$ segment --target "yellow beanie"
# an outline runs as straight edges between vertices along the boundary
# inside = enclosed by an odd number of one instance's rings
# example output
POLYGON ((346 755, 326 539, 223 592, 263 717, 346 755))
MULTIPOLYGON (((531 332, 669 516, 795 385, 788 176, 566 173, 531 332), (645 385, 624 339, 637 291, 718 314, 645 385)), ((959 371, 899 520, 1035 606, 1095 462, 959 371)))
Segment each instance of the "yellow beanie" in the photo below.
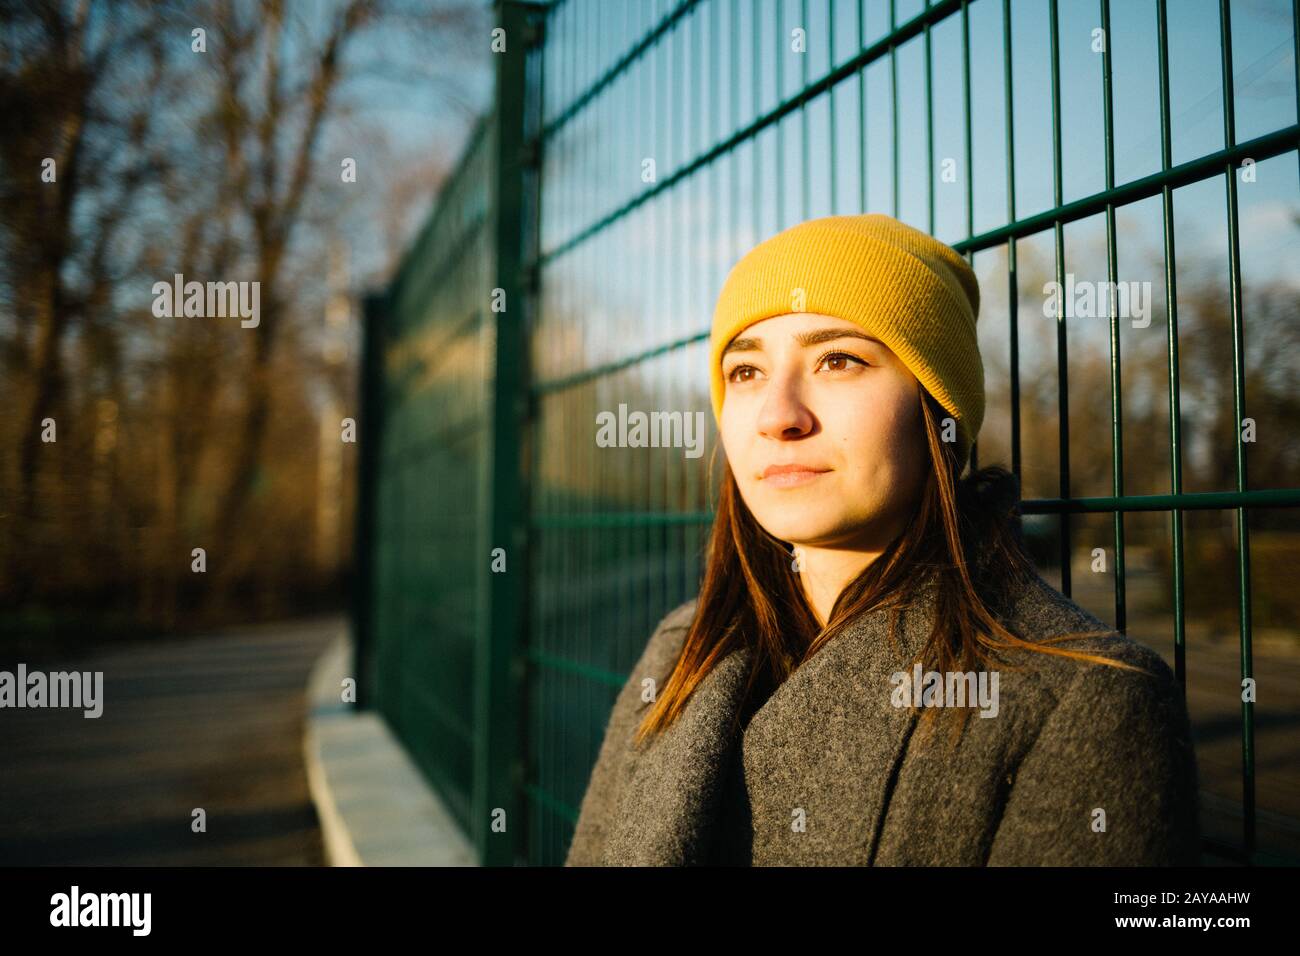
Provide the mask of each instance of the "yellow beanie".
POLYGON ((978 281, 966 260, 948 245, 888 215, 874 214, 821 217, 792 226, 754 247, 729 271, 715 307, 711 338, 711 400, 719 425, 725 390, 721 364, 723 349, 738 332, 762 319, 797 312, 823 314, 853 322, 886 344, 957 422, 957 472, 961 474, 984 415, 984 373, 976 332, 980 295, 978 281))

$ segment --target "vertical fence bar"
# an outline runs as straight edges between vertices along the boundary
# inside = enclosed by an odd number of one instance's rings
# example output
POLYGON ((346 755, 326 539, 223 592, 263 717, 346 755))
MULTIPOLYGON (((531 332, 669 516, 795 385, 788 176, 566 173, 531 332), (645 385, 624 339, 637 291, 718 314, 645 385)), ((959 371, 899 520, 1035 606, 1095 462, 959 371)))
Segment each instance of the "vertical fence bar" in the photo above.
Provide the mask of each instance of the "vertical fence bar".
MULTIPOLYGON (((809 140, 809 117, 806 98, 800 107, 802 140, 801 147, 801 218, 807 218, 810 205, 810 182, 812 177, 810 173, 809 140)), ((807 33, 808 24, 807 0, 801 0, 801 25, 805 32, 805 51, 801 58, 801 93, 809 86, 808 71, 807 33)), ((834 151, 833 124, 829 148, 834 151)), ((828 10, 828 21, 833 23, 833 10, 828 10)), ((829 60, 833 60, 833 44, 829 52, 829 60)), ((831 190, 835 176, 831 176, 831 190)), ((828 97, 834 91, 828 91, 828 97)), ((827 42, 832 39, 828 37, 827 42)))
MULTIPOLYGON (((1121 351, 1118 315, 1116 305, 1118 282, 1115 204, 1107 201, 1105 211, 1108 274, 1110 314, 1111 385, 1112 495, 1118 497, 1124 494, 1121 351)), ((1105 188, 1108 192, 1114 188, 1114 137, 1110 13, 1110 0, 1101 0, 1102 33, 1103 39, 1102 77, 1103 99, 1105 188)), ((1124 512, 1117 509, 1112 513, 1114 544, 1114 587, 1116 630, 1127 633, 1124 512)))
MULTIPOLYGON (((900 208, 899 176, 900 166, 898 95, 897 47, 891 36, 889 49, 891 76, 891 99, 892 121, 891 141, 892 151, 892 215, 897 219, 900 208)), ((891 35, 896 28, 896 0, 890 0, 889 10, 891 35)))
MULTIPOLYGON (((587 413, 595 405, 606 382, 592 380, 570 391, 566 399, 572 410, 565 416, 571 438, 563 445, 577 462, 580 479, 572 488, 577 500, 577 512, 585 519, 566 532, 577 573, 567 580, 590 581, 592 542, 601 531, 588 519, 600 510, 592 492, 591 474, 596 450, 593 442, 586 440, 585 423, 591 420, 587 413)), ((598 330, 591 336, 588 329, 601 324, 588 321, 587 316, 594 305, 592 298, 596 247, 588 242, 570 251, 576 263, 577 309, 571 320, 574 326, 572 371, 577 371, 596 354, 603 354, 604 341, 598 330)), ((579 31, 585 42, 580 75, 585 77, 578 94, 586 102, 582 112, 575 118, 583 131, 576 147, 582 159, 581 169, 588 169, 599 151, 592 132, 599 128, 595 116, 600 104, 599 98, 588 99, 598 32, 596 28, 597 4, 588 3, 583 9, 579 31)), ((591 591, 574 597, 574 630, 567 634, 582 660, 594 660, 591 591)), ((675 135, 677 115, 670 111, 664 156, 669 173, 676 165, 678 139, 675 135)), ((593 218, 593 212, 587 203, 575 209, 575 232, 580 232, 593 218)), ((574 176, 574 190, 585 197, 594 186, 589 175, 574 176)), ((678 78, 672 64, 667 72, 669 104, 678 78)), ((601 699, 589 691, 588 701, 601 699)), ((591 743, 599 745, 598 732, 591 743)))
MULTIPOLYGON (((784 128, 786 124, 782 121, 776 123, 774 133, 776 145, 776 232, 783 230, 786 224, 784 218, 785 209, 784 148, 784 128)), ((783 37, 782 0, 773 0, 773 6, 776 23, 774 32, 776 49, 773 53, 775 58, 776 80, 776 100, 778 104, 782 102, 784 78, 784 64, 786 48, 783 37)))
MULTIPOLYGON (((868 173, 869 167, 867 156, 868 140, 867 135, 868 115, 867 96, 868 98, 867 66, 863 65, 858 71, 859 97, 859 150, 860 178, 859 187, 860 199, 859 208, 862 213, 869 213, 868 173)), ((857 0, 857 33, 859 50, 865 45, 865 25, 864 0, 857 0)))
POLYGON ((359 387, 359 415, 358 468, 353 552, 354 556, 351 614, 353 641, 353 675, 356 682, 356 709, 374 709, 375 614, 379 608, 375 599, 375 524, 378 510, 377 481, 382 439, 383 381, 383 330, 386 295, 367 295, 363 301, 363 319, 359 387))
MULTIPOLYGON (((835 170, 837 163, 835 152, 838 141, 836 134, 836 94, 842 90, 845 81, 841 81, 828 91, 829 133, 832 155, 829 186, 830 192, 830 205, 832 214, 841 214, 837 194, 837 176, 835 170)), ((828 45, 829 59, 832 70, 835 66, 835 27, 837 3, 844 0, 828 0, 828 31, 826 41, 828 45)), ((805 170, 808 163, 805 159, 805 170)))
MULTIPOLYGON (((1236 187, 1236 168, 1229 159, 1224 168, 1227 202, 1233 359, 1234 443, 1237 493, 1245 492, 1247 483, 1245 451, 1240 432, 1244 415, 1245 383, 1238 203, 1236 187)), ((1238 569, 1241 678, 1243 682, 1253 679, 1248 520, 1246 507, 1238 506, 1236 510, 1239 554, 1238 569)), ((1243 791, 1244 849, 1248 861, 1252 858, 1255 848, 1255 802, 1253 701, 1242 700, 1243 791)), ((1235 145, 1235 115, 1230 8, 1229 0, 1220 0, 1224 133, 1224 147, 1229 148, 1235 145)))
MULTIPOLYGON (((1049 36, 1051 75, 1051 100, 1053 143, 1053 184, 1055 269, 1058 287, 1064 289, 1066 282, 1064 256, 1063 225, 1059 212, 1063 202, 1062 169, 1063 165, 1060 94, 1058 1, 1051 0, 1049 11, 1049 36)), ((1064 296, 1058 296, 1057 343, 1059 442, 1059 495, 1062 500, 1069 500, 1070 491, 1068 362, 1067 333, 1064 296)), ((1071 536, 1070 513, 1064 510, 1059 518, 1060 533, 1061 590, 1067 597, 1072 595, 1071 570, 1071 536)))
MULTIPOLYGON (((531 385, 535 375, 530 373, 525 395, 527 405, 523 455, 527 465, 525 479, 530 497, 524 510, 526 545, 524 552, 529 600, 519 610, 525 625, 521 646, 525 647, 524 680, 527 703, 521 708, 530 729, 545 727, 543 715, 549 712, 556 697, 557 676, 549 671, 530 672, 528 665, 534 652, 546 650, 547 635, 544 629, 549 602, 544 587, 535 592, 532 585, 533 569, 547 566, 542 550, 548 543, 543 536, 532 531, 539 498, 545 511, 545 489, 540 482, 541 420, 539 402, 531 385)), ((530 370, 533 366, 532 344, 542 308, 542 272, 538 263, 542 250, 546 159, 544 129, 546 123, 548 35, 553 11, 547 8, 532 21, 531 49, 526 65, 531 103, 525 103, 526 166, 533 190, 531 216, 523 232, 526 291, 529 311, 525 317, 527 334, 520 346, 530 370)), ((566 773, 561 748, 554 747, 549 732, 532 733, 522 729, 519 747, 523 765, 522 802, 539 792, 548 795, 558 792, 556 778, 566 773)), ((553 805, 540 801, 535 811, 525 804, 529 827, 522 844, 528 863, 549 858, 552 845, 557 853, 562 845, 554 823, 553 805)))
MULTIPOLYGON (((1178 320, 1173 195, 1172 187, 1165 183, 1161 191, 1168 327, 1167 332, 1168 357, 1171 494, 1182 494, 1180 383, 1178 349, 1178 320)), ((1186 669, 1183 510, 1175 507, 1171 512, 1171 536, 1172 540, 1175 673, 1186 694, 1186 669)), ((1157 29, 1160 91, 1161 169, 1166 172, 1172 165, 1169 68, 1166 0, 1157 0, 1157 29)))
POLYGON ((931 28, 928 19, 924 27, 924 55, 926 110, 927 162, 926 182, 927 192, 927 215, 928 231, 932 236, 935 231, 935 213, 934 204, 935 194, 934 181, 935 177, 934 152, 934 97, 931 28))
MULTIPOLYGON (((969 4, 963 0, 961 9, 963 92, 965 163, 963 173, 966 185, 966 227, 967 239, 973 236, 973 154, 971 114, 972 110, 971 97, 970 47, 969 32, 969 4)), ((974 441, 970 451, 970 471, 975 471, 978 467, 978 441, 974 441)), ((973 250, 965 256, 974 270, 975 254, 973 250)))
MULTIPOLYGON (((969 2, 963 0, 961 10, 963 85, 965 156, 966 204, 966 231, 968 240, 974 235, 973 214, 973 159, 970 37, 969 22, 969 2)), ((972 253, 970 260, 973 266, 974 257, 972 253)))
MULTIPOLYGON (((493 337, 488 484, 488 545, 506 549, 507 572, 484 574, 480 600, 485 630, 475 660, 475 769, 471 836, 484 865, 512 865, 526 845, 526 822, 520 799, 524 780, 520 757, 520 718, 525 687, 522 677, 527 577, 527 508, 522 455, 528 407, 526 297, 523 275, 524 252, 520 226, 525 217, 524 164, 536 159, 525 155, 526 60, 531 21, 528 6, 513 0, 498 0, 496 17, 507 38, 507 51, 497 56, 494 179, 491 185, 490 238, 495 250, 495 287, 503 291, 504 311, 486 313, 496 326, 493 337)), ((473 560, 485 566, 489 555, 473 555, 473 560)))
MULTIPOLYGON (((758 240, 763 238, 761 226, 763 220, 762 211, 762 192, 761 185, 762 151, 759 137, 755 136, 752 141, 753 167, 753 181, 751 185, 753 190, 753 211, 755 236, 758 240)), ((762 44, 760 19, 756 14, 753 18, 753 49, 752 53, 753 85, 752 100, 756 117, 761 111, 762 44)))
MULTIPOLYGON (((1017 239, 1012 237, 1007 240, 1010 397, 1011 407, 1011 443, 1012 471, 1023 488, 1022 467, 1019 365, 1017 239)), ((1004 79, 1007 223, 1016 222, 1015 187, 1014 118, 1011 0, 1003 0, 1002 7, 1004 79)))

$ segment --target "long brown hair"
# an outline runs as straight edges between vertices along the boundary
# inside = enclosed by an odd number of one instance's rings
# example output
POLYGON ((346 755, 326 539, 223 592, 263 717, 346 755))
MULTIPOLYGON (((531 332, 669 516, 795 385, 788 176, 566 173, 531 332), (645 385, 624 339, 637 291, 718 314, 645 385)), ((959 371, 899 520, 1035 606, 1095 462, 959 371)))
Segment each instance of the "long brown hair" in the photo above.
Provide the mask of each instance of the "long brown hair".
MULTIPOLYGON (((1009 611, 1014 594, 1037 573, 1020 535, 1018 480, 999 465, 980 468, 957 481, 955 444, 940 439, 940 423, 947 413, 924 388, 919 388, 930 465, 914 517, 878 558, 843 588, 824 627, 820 626, 805 594, 787 545, 761 527, 742 499, 730 468, 725 462, 696 610, 675 668, 637 730, 637 744, 669 727, 711 669, 732 651, 747 644, 755 650, 745 693, 747 703, 754 694, 773 690, 863 612, 891 608, 888 639, 896 647, 896 619, 928 572, 938 576, 933 629, 918 659, 937 672, 981 670, 992 664, 1010 668, 996 654, 1017 648, 1145 672, 1141 668, 1097 654, 1050 646, 1063 641, 1112 634, 1112 630, 1079 632, 1031 641, 1010 632, 1001 620, 1009 611)), ((949 743, 956 744, 971 708, 924 707, 920 724, 926 737, 936 727, 938 711, 958 710, 949 743)), ((733 721, 733 732, 741 717, 742 707, 733 721)))

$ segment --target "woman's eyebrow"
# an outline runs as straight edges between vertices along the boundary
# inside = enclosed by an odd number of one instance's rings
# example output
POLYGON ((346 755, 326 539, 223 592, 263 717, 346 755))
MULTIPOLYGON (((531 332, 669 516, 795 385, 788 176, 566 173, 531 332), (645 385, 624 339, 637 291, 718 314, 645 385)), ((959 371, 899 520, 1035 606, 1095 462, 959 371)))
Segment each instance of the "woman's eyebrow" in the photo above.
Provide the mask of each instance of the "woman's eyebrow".
MULTIPOLYGON (((826 328, 797 334, 794 338, 803 348, 840 338, 848 337, 861 339, 879 345, 884 345, 879 339, 856 330, 841 328, 826 328)), ((762 339, 757 337, 741 337, 733 340, 723 351, 724 356, 734 351, 750 351, 761 350, 763 346, 762 339)))

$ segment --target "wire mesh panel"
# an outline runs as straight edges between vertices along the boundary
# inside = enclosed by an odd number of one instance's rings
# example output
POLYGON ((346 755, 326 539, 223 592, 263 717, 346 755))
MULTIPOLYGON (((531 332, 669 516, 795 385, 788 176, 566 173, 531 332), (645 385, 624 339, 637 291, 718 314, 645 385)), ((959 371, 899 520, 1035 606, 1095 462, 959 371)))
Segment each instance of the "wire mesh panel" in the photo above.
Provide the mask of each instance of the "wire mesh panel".
MULTIPOLYGON (((1243 318, 1243 192, 1260 221, 1276 216, 1277 243, 1296 251, 1297 161, 1294 6, 1220 3, 1169 5, 986 0, 969 3, 750 2, 608 3, 567 0, 551 10, 545 56, 540 317, 532 340, 538 431, 532 534, 538 559, 530 618, 530 855, 541 863, 561 859, 611 703, 658 617, 695 592, 709 513, 707 453, 692 459, 677 449, 598 446, 597 415, 627 410, 707 410, 705 344, 713 300, 730 265, 758 241, 806 217, 882 210, 936 235, 971 257, 986 297, 979 326, 991 396, 976 463, 1004 462, 1023 479, 1027 528, 1043 574, 1094 612, 1161 650, 1187 681, 1189 624, 1211 644, 1229 623, 1236 633, 1239 662, 1206 652, 1190 703, 1202 726, 1239 700, 1238 767, 1208 734, 1202 738, 1208 850, 1243 859, 1257 848, 1252 705, 1209 685, 1253 676, 1250 553, 1255 524, 1294 551, 1298 476, 1293 434, 1275 408, 1295 381, 1295 358, 1268 354, 1266 342, 1294 341, 1295 285, 1284 260, 1263 253, 1249 265, 1262 307, 1254 327, 1243 318), (1215 553, 1237 566, 1235 589, 1220 589, 1237 620, 1188 599, 1188 579, 1215 567, 1215 553), (1245 469, 1253 448, 1234 423, 1265 418, 1271 436, 1258 471, 1245 469), (1213 368, 1211 377, 1186 381, 1188 338, 1213 368), (1189 551, 1184 512, 1202 517, 1205 538, 1189 551), (1218 337, 1211 361, 1199 337, 1218 337), (1248 409, 1245 382, 1261 383, 1248 409)), ((1282 774, 1274 783, 1272 849, 1295 854, 1280 819, 1297 815, 1282 774)), ((1294 632, 1296 616, 1271 586, 1272 628, 1294 632)))
POLYGON ((378 447, 369 449, 361 485, 374 497, 359 536, 368 550, 360 556, 366 606, 360 609, 358 668, 364 682, 363 700, 381 712, 472 841, 483 864, 515 863, 526 827, 516 811, 523 793, 519 725, 522 618, 527 565, 526 514, 521 483, 527 402, 525 330, 529 308, 522 258, 536 210, 536 166, 525 137, 536 137, 541 88, 538 60, 529 61, 528 50, 541 42, 539 5, 510 0, 498 6, 496 26, 509 41, 497 60, 495 108, 476 126, 462 160, 441 191, 432 214, 385 293, 367 302, 367 421, 378 447))
MULTIPOLYGON (((1295 2, 1136 0, 890 0, 562 0, 547 9, 544 38, 530 54, 527 85, 535 98, 521 175, 535 178, 520 213, 531 321, 518 339, 529 412, 518 436, 525 458, 527 571, 517 648, 525 666, 520 778, 529 862, 562 861, 614 697, 662 615, 696 593, 710 513, 715 432, 707 393, 707 340, 713 302, 730 267, 753 245, 804 218, 883 211, 935 235, 969 257, 982 286, 979 328, 988 404, 972 467, 1001 462, 1021 477, 1026 536, 1042 574, 1093 613, 1162 652, 1186 687, 1200 762, 1206 854, 1243 861, 1300 858, 1297 762, 1287 729, 1300 717, 1300 602, 1285 578, 1300 556, 1300 451, 1294 430, 1300 319, 1300 173, 1295 2), (635 416, 656 416, 670 441, 636 441, 635 416), (1254 703, 1251 681, 1272 690, 1254 703)), ((376 594, 381 689, 421 685, 385 712, 438 729, 431 764, 463 702, 447 673, 421 672, 418 629, 437 619, 471 640, 465 614, 482 579, 444 566, 449 529, 472 536, 470 496, 445 513, 419 490, 482 466, 481 352, 470 346, 484 326, 448 289, 421 291, 405 271, 392 290, 400 338, 424 326, 471 351, 433 367, 433 398, 417 399, 389 367, 378 552, 387 593, 376 594)), ((420 246, 443 240, 449 266, 484 282, 474 238, 435 218, 420 246)), ((468 194, 459 176, 447 196, 468 194)))
POLYGON ((374 702, 464 828, 470 829, 474 742, 474 663, 481 627, 479 617, 482 565, 470 555, 486 552, 482 528, 490 421, 486 418, 490 324, 485 319, 481 290, 487 288, 495 246, 488 224, 489 181, 493 171, 491 121, 483 121, 463 163, 439 199, 437 211, 408 256, 388 292, 382 315, 382 440, 376 464, 372 615, 374 702))
POLYGON ((721 85, 710 77, 708 24, 691 5, 656 12, 654 4, 573 3, 552 11, 544 50, 546 101, 542 149, 539 319, 531 339, 536 431, 531 528, 535 561, 529 636, 529 853, 533 862, 561 861, 612 701, 659 617, 692 595, 699 579, 701 543, 710 523, 707 467, 714 440, 703 371, 707 345, 699 333, 730 250, 714 245, 727 234, 713 218, 710 178, 683 173, 714 135, 706 105, 721 85), (639 448, 628 423, 657 413, 668 443, 648 434, 639 448))

